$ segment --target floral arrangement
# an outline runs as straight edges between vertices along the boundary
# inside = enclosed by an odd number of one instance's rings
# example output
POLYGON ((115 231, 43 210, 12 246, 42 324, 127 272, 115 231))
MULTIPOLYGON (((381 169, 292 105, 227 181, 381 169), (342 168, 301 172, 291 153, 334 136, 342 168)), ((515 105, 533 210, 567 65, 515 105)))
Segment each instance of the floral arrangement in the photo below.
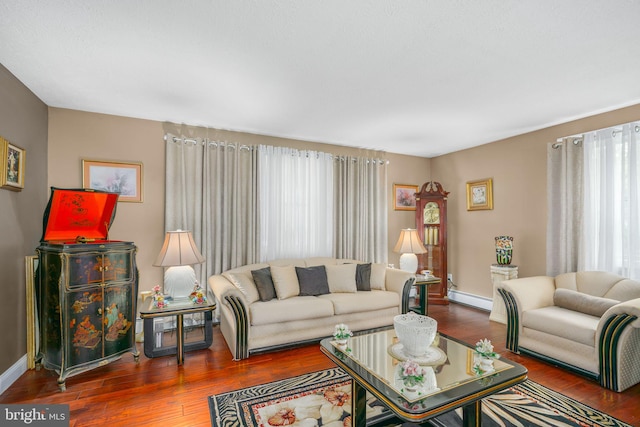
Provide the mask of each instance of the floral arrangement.
POLYGON ((425 380, 426 371, 419 364, 412 360, 408 359, 400 365, 401 367, 400 375, 403 382, 405 386, 410 387, 414 387, 422 384, 425 380))
POLYGON ((200 283, 196 280, 193 291, 190 295, 189 297, 194 304, 205 304, 207 301, 207 299, 203 289, 199 284, 200 283))
POLYGON ((349 338, 353 335, 346 324, 336 324, 335 327, 333 335, 334 339, 339 340, 345 340, 349 338))
POLYGON ((497 359, 501 356, 494 352, 494 348, 490 340, 485 338, 481 340, 476 343, 475 352, 480 356, 486 358, 497 359))
POLYGON ((153 304, 154 308, 163 308, 167 306, 168 306, 168 302, 164 300, 164 296, 160 290, 160 287, 161 286, 157 285, 153 287, 153 304))

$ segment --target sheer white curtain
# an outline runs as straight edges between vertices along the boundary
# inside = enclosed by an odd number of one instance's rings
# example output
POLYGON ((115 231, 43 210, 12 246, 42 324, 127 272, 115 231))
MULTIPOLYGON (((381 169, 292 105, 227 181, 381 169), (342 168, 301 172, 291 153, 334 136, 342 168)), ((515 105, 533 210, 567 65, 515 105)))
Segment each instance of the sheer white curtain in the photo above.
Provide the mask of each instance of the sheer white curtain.
POLYGON ((387 162, 380 159, 356 157, 341 157, 336 160, 334 184, 336 197, 334 243, 334 256, 340 258, 348 258, 371 262, 387 263, 387 192, 387 162))
POLYGON ((206 260, 204 264, 194 266, 200 284, 206 284, 207 277, 237 266, 257 262, 257 246, 255 242, 255 235, 257 228, 257 176, 256 172, 257 152, 253 147, 241 146, 199 138, 166 135, 165 230, 185 229, 191 231, 196 243, 206 260))
POLYGON ((638 174, 640 167, 640 154, 637 149, 640 138, 640 121, 585 134, 585 165, 584 169, 585 197, 584 231, 585 247, 584 269, 608 271, 634 279, 640 279, 640 178, 638 174))
POLYGON ((284 147, 277 147, 260 145, 258 149, 259 199, 259 252, 261 261, 284 258, 297 258, 315 256, 332 256, 333 223, 333 158, 330 154, 312 151, 305 151, 284 147))
POLYGON ((546 255, 547 275, 554 276, 567 272, 577 271, 580 266, 581 253, 583 212, 583 151, 582 138, 563 138, 563 140, 552 144, 548 144, 547 151, 547 246, 546 255))

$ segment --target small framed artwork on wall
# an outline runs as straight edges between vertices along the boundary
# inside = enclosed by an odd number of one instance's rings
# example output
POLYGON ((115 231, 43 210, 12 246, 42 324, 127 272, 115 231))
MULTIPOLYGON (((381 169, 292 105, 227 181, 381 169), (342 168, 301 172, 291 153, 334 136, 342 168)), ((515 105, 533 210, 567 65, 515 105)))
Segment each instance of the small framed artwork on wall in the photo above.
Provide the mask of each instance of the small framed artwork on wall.
POLYGON ((492 178, 467 182, 466 192, 467 194, 467 211, 478 210, 493 210, 492 178))
POLYGON ((416 194, 418 190, 418 185, 394 184, 394 210, 400 210, 415 211, 416 207, 416 194))
POLYGON ((143 202, 143 166, 141 162, 122 162, 108 161, 90 160, 82 159, 83 171, 83 188, 119 193, 118 201, 125 202, 143 202))
POLYGON ((20 191, 24 188, 25 166, 25 160, 26 154, 25 150, 11 143, 0 136, 0 158, 2 163, 0 169, 0 187, 14 191, 20 191))

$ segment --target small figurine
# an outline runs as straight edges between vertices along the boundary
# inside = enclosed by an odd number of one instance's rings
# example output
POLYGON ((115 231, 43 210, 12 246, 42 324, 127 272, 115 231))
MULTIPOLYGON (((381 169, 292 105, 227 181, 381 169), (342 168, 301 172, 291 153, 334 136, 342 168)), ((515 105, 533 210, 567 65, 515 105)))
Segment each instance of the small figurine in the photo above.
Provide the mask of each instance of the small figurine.
POLYGON ((203 289, 199 284, 200 283, 196 280, 193 291, 189 296, 191 300, 194 304, 205 304, 207 301, 207 299, 203 289))
POLYGON ((161 286, 157 285, 153 288, 154 293, 153 296, 153 306, 154 308, 158 308, 160 309, 166 307, 169 303, 165 301, 164 296, 160 291, 160 287, 161 286))

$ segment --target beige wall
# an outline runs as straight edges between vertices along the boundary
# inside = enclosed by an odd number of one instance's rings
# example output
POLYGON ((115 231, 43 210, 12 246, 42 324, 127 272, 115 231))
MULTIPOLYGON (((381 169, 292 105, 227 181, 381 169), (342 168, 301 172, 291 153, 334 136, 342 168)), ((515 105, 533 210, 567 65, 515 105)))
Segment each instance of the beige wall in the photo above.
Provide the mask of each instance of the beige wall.
POLYGON ((520 277, 546 274, 546 184, 546 144, 555 142, 558 138, 634 121, 640 119, 640 104, 630 107, 548 128, 432 159, 432 175, 449 191, 448 206, 449 233, 448 264, 458 291, 491 298, 492 288, 490 277, 490 265, 495 262, 494 237, 500 235, 514 236, 514 251, 513 264, 518 265, 520 277), (466 182, 485 178, 493 178, 494 210, 466 211, 466 182))
POLYGON ((14 144, 26 150, 25 163, 25 188, 18 193, 0 188, 0 288, 2 292, 2 308, 0 312, 0 325, 2 325, 2 351, 0 351, 0 373, 7 370, 26 354, 25 264, 25 256, 34 255, 42 232, 42 213, 47 201, 46 179, 47 169, 47 106, 18 80, 4 67, 0 64, 0 135, 14 144))
POLYGON ((82 159, 88 159, 143 162, 144 172, 144 203, 118 203, 116 217, 110 231, 110 239, 133 241, 138 247, 137 261, 140 272, 140 290, 147 290, 162 282, 162 268, 151 266, 162 244, 164 233, 164 179, 165 157, 163 136, 166 132, 195 136, 203 136, 245 144, 264 144, 325 151, 340 155, 380 155, 389 161, 388 175, 389 189, 389 262, 398 265, 399 255, 391 252, 402 228, 415 227, 414 212, 393 211, 392 183, 421 184, 430 178, 429 159, 385 153, 379 153, 353 148, 227 131, 200 128, 182 125, 56 108, 49 108, 49 186, 68 188, 82 188, 82 159))

